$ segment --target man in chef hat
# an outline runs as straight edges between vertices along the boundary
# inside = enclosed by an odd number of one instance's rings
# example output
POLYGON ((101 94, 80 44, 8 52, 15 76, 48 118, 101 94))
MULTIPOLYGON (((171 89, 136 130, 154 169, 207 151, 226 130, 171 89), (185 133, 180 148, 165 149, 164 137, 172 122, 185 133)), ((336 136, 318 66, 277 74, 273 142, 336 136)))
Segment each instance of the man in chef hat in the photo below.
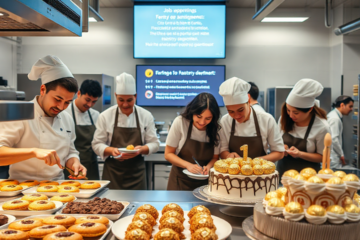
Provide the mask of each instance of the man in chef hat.
POLYGON ((157 137, 156 132, 153 115, 148 111, 141 107, 135 105, 136 97, 136 91, 135 80, 132 75, 125 72, 116 77, 116 87, 115 96, 118 104, 101 113, 96 124, 96 129, 92 143, 93 150, 105 161, 102 180, 110 180, 109 188, 114 189, 146 190, 146 175, 144 159, 143 155, 151 154, 158 151, 159 147, 159 141, 157 137))
POLYGON ((251 85, 245 81, 236 77, 233 77, 222 83, 219 89, 219 94, 222 96, 228 112, 228 114, 224 115, 221 120, 222 129, 220 133, 221 144, 220 155, 222 159, 229 158, 242 157, 244 152, 240 151, 240 146, 247 144, 248 146, 248 157, 255 158, 259 157, 274 162, 282 158, 284 154, 284 145, 277 125, 273 117, 269 114, 265 112, 255 112, 251 106, 249 101, 250 97, 248 93, 250 89, 251 85), (267 154, 267 149, 270 149, 271 153, 267 154))
POLYGON ((48 55, 38 60, 33 66, 28 76, 29 79, 35 81, 40 78, 42 82, 40 89, 40 95, 35 97, 32 101, 34 104, 34 119, 29 120, 6 122, 0 124, 0 145, 4 146, 0 148, 1 165, 11 165, 9 172, 11 179, 21 179, 54 180, 63 179, 63 167, 65 166, 73 170, 75 176, 81 171, 83 175, 86 175, 86 168, 80 164, 78 152, 74 147, 75 135, 75 131, 72 118, 64 111, 71 102, 78 89, 77 83, 67 66, 57 57, 48 55))

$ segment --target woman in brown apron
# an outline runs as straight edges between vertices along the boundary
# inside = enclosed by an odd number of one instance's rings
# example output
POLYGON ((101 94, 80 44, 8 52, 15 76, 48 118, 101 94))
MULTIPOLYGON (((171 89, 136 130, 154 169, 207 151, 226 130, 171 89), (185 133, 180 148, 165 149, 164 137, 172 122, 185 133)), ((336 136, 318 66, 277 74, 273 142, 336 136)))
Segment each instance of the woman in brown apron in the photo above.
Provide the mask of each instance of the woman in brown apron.
POLYGON ((184 190, 191 191, 196 188, 207 184, 208 180, 195 180, 188 177, 183 171, 185 169, 194 174, 202 174, 207 175, 210 169, 218 158, 219 150, 219 136, 218 132, 220 128, 218 123, 220 115, 220 110, 218 105, 214 96, 208 93, 201 93, 194 98, 187 106, 184 112, 178 117, 174 121, 167 138, 165 153, 165 159, 171 163, 172 165, 168 183, 167 190, 184 190), (196 160, 200 166, 194 161, 196 160))
POLYGON ((281 177, 285 171, 292 169, 299 171, 309 167, 319 171, 322 158, 323 144, 326 133, 331 131, 326 121, 326 111, 320 108, 315 105, 315 98, 321 94, 323 87, 316 81, 308 79, 305 79, 298 82, 290 93, 286 101, 283 105, 279 122, 286 151, 285 157, 278 162, 277 168, 281 177))

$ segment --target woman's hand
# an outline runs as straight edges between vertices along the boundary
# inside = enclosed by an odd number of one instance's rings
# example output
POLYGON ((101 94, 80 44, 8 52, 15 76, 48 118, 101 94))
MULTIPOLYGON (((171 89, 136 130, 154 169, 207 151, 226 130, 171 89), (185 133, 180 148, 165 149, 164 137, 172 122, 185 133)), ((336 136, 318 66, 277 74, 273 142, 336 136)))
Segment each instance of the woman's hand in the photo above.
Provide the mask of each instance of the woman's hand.
POLYGON ((187 164, 189 165, 185 168, 190 172, 196 174, 203 174, 203 168, 200 167, 196 164, 187 164))
POLYGON ((284 151, 284 156, 288 156, 288 153, 287 152, 289 149, 288 145, 284 144, 285 152, 284 151))
POLYGON ((227 156, 227 158, 240 158, 240 156, 235 152, 231 152, 233 153, 229 153, 227 156))
POLYGON ((297 148, 293 146, 286 152, 294 158, 299 158, 301 157, 301 153, 303 153, 297 149, 297 148))

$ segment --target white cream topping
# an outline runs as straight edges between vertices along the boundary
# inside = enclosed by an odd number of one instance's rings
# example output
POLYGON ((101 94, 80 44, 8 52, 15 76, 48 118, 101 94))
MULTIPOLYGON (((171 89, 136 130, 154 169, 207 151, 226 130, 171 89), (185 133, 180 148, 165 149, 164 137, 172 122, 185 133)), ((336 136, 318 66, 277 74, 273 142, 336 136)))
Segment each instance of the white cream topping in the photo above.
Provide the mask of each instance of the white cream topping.
POLYGON ((290 213, 285 210, 285 207, 283 210, 283 214, 286 220, 293 221, 298 222, 296 221, 301 221, 304 217, 305 216, 304 212, 302 213, 290 213))
POLYGON ((169 237, 170 236, 170 232, 167 230, 162 232, 161 232, 160 236, 161 234, 161 237, 169 237))
POLYGON ((305 217, 308 222, 313 224, 317 224, 317 225, 325 223, 327 221, 327 217, 326 215, 324 216, 315 216, 309 215, 306 211, 305 213, 305 217))
POLYGON ((204 231, 201 232, 202 237, 204 237, 204 238, 208 236, 209 234, 209 232, 204 230, 204 231))
POLYGON ((197 207, 197 211, 203 211, 205 210, 201 207, 197 207))
POLYGON ((353 213, 347 212, 345 213, 347 217, 347 222, 356 222, 360 220, 360 214, 358 213, 353 213))
POLYGON ((357 182, 345 181, 345 186, 346 184, 347 188, 349 188, 358 189, 356 190, 360 189, 360 183, 358 180, 357 182))
POLYGON ((282 215, 284 208, 285 207, 276 207, 266 206, 266 209, 265 210, 268 215, 274 215, 272 216, 282 215))
POLYGON ((266 208, 267 204, 268 200, 267 202, 264 198, 262 202, 264 208, 266 208))
POLYGON ((347 218, 346 214, 340 214, 329 212, 327 212, 327 217, 329 222, 333 224, 342 224, 347 218))
POLYGON ((305 190, 311 194, 318 194, 323 193, 326 189, 326 187, 324 183, 315 183, 305 182, 305 190))
POLYGON ((284 177, 281 177, 281 183, 282 183, 284 187, 288 186, 288 180, 293 179, 291 178, 286 176, 282 176, 284 177))
POLYGON ((288 185, 292 190, 293 192, 297 191, 301 191, 304 190, 305 186, 304 187, 305 181, 303 180, 299 180, 290 178, 288 181, 288 185))
POLYGON ((207 219, 204 218, 200 220, 199 223, 202 224, 206 223, 207 219))
POLYGON ((167 222, 172 224, 176 222, 175 221, 174 218, 170 218, 170 220, 169 218, 167 222))
POLYGON ((144 207, 143 208, 148 210, 149 208, 150 210, 150 205, 146 204, 142 206, 144 207))
POLYGON ((346 185, 344 184, 330 184, 326 183, 325 186, 326 184, 326 189, 329 193, 340 194, 344 193, 346 190, 346 185))
POLYGON ((169 204, 169 207, 172 208, 176 208, 176 204, 169 204))
POLYGON ((143 226, 143 222, 139 220, 140 221, 136 221, 135 224, 135 225, 139 227, 143 226))
POLYGON ((139 216, 140 218, 145 220, 146 218, 147 220, 147 215, 145 214, 140 214, 139 216))

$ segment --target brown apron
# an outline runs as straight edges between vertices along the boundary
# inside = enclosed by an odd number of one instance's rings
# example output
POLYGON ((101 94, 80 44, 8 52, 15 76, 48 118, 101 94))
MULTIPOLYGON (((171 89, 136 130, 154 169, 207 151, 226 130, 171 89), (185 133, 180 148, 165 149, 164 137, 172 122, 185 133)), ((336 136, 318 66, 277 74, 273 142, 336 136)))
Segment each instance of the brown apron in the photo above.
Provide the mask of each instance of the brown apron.
MULTIPOLYGON (((141 190, 147 190, 146 181, 146 174, 144 158, 141 154, 133 158, 125 160, 121 162, 111 157, 108 157, 105 162, 104 167, 102 179, 111 181, 108 187, 111 189, 141 190)), ((137 112, 136 107, 134 108, 135 113, 137 128, 131 128, 117 127, 118 121, 118 107, 116 110, 116 114, 112 138, 110 146, 117 148, 124 148, 130 145, 138 146, 139 145, 143 145, 141 135, 139 120, 137 112)))
MULTIPOLYGON (((76 148, 79 152, 80 161, 83 166, 87 168, 87 175, 86 175, 89 180, 100 180, 99 171, 97 157, 92 148, 91 142, 92 142, 94 134, 96 129, 91 115, 89 110, 87 111, 90 117, 91 125, 77 125, 74 110, 74 101, 71 106, 72 108, 72 113, 75 125, 76 139, 74 143, 76 148)), ((64 170, 65 178, 68 179, 69 174, 67 170, 64 170)))
POLYGON ((258 122, 256 113, 252 107, 251 108, 252 113, 253 111, 254 120, 256 131, 257 136, 250 137, 240 136, 234 136, 235 130, 235 119, 233 119, 232 123, 230 139, 229 140, 229 149, 230 153, 235 152, 240 156, 243 157, 243 152, 239 150, 242 145, 247 144, 248 146, 248 156, 252 158, 255 158, 260 156, 264 156, 267 154, 264 150, 264 148, 260 130, 258 122))
MULTIPOLYGON (((214 153, 214 147, 210 143, 206 142, 201 142, 191 139, 191 134, 193 125, 193 121, 191 121, 188 129, 187 138, 183 146, 178 155, 182 159, 193 164, 196 164, 193 159, 194 157, 201 166, 205 166, 213 159, 214 153)), ((191 191, 197 188, 208 184, 208 180, 195 180, 190 178, 185 174, 183 172, 184 168, 179 167, 172 165, 167 187, 167 190, 180 190, 191 191)))
MULTIPOLYGON (((292 169, 294 169, 300 172, 303 168, 305 168, 309 167, 314 169, 318 172, 320 169, 320 163, 316 163, 304 160, 305 159, 297 158, 293 158, 293 157, 289 155, 278 161, 277 165, 277 169, 279 173, 279 176, 282 176, 285 171, 292 169)), ((307 152, 307 139, 310 132, 315 119, 315 114, 314 114, 308 126, 304 139, 294 137, 288 133, 284 133, 282 137, 284 142, 289 148, 292 146, 296 147, 299 151, 307 152)))

